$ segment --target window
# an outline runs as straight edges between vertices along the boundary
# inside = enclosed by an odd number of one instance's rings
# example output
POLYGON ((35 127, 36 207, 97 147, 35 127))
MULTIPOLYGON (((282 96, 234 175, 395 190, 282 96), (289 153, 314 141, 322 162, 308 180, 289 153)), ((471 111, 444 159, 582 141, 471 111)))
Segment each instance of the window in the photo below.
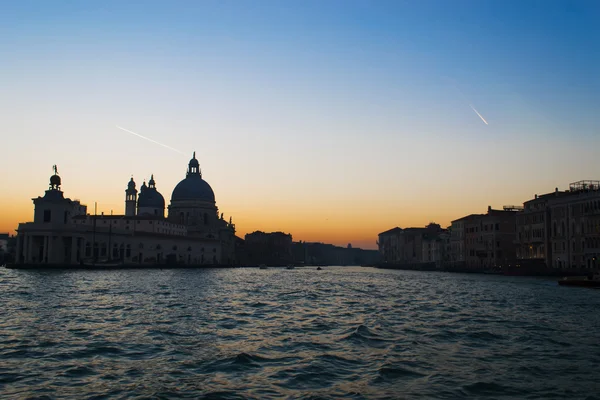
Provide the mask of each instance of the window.
POLYGON ((43 222, 50 222, 51 220, 51 210, 44 210, 43 217, 43 222))

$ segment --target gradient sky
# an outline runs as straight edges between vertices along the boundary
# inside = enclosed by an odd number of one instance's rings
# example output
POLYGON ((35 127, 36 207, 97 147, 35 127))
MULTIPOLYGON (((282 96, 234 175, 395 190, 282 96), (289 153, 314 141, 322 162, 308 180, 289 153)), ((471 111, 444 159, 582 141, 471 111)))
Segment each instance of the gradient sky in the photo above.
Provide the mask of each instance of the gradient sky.
POLYGON ((125 187, 132 173, 139 186, 153 172, 159 189, 168 203, 173 187, 183 178, 192 152, 196 150, 204 176, 214 189, 219 210, 234 219, 240 236, 255 230, 291 232, 295 239, 374 248, 378 232, 397 226, 422 226, 433 220, 445 226, 461 216, 523 201, 581 179, 600 179, 600 1, 422 1, 100 1, 13 1, 0 4, 0 130, 3 142, 0 163, 4 187, 0 199, 0 231, 10 231, 33 216, 31 198, 44 194, 53 163, 58 165, 66 196, 82 200, 92 212, 95 201, 100 211, 123 213, 125 187), (117 129, 116 124, 183 151, 185 156, 117 129), (488 122, 487 126, 470 107, 471 103, 488 122))

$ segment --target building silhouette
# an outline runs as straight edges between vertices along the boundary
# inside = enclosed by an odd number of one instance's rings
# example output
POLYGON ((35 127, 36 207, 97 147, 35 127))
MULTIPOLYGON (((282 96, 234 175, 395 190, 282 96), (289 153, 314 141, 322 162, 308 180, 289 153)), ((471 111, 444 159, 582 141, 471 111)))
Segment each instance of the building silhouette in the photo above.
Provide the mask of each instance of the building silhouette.
POLYGON ((378 248, 383 262, 389 264, 412 266, 426 263, 434 265, 440 265, 449 257, 448 252, 450 244, 450 237, 448 231, 444 229, 443 230, 439 224, 431 223, 425 227, 414 227, 404 228, 396 227, 378 234, 378 248))
POLYGON ((516 224, 516 257, 520 264, 538 265, 544 267, 549 266, 548 261, 553 259, 553 250, 551 233, 552 231, 552 216, 551 207, 552 201, 557 198, 568 194, 568 191, 559 191, 557 187, 555 191, 541 195, 535 195, 533 199, 524 202, 524 207, 523 211, 517 215, 516 224))
POLYGON ((292 235, 281 232, 272 232, 268 233, 260 231, 256 231, 245 235, 244 247, 246 255, 246 260, 248 264, 253 265, 265 264, 274 266, 279 265, 286 265, 292 262, 292 235))
POLYGON ((465 258, 466 268, 484 270, 505 267, 514 262, 516 258, 515 238, 516 224, 516 216, 518 212, 522 211, 522 207, 516 206, 505 206, 502 210, 494 209, 489 206, 486 214, 472 215, 467 218, 464 222, 465 235, 464 254, 460 256, 465 258))
POLYGON ((85 263, 114 262, 125 265, 161 265, 165 264, 204 265, 231 264, 235 262, 235 226, 230 219, 228 223, 218 212, 213 191, 208 183, 203 180, 195 153, 189 163, 186 177, 173 189, 167 217, 165 217, 165 200, 158 190, 153 174, 147 184, 143 183, 138 193, 135 182, 132 177, 126 187, 124 215, 91 215, 85 206, 78 201, 65 198, 61 188, 61 179, 56 170, 50 179, 50 185, 44 196, 33 199, 35 209, 33 222, 18 224, 16 263, 22 264, 72 265, 85 263))

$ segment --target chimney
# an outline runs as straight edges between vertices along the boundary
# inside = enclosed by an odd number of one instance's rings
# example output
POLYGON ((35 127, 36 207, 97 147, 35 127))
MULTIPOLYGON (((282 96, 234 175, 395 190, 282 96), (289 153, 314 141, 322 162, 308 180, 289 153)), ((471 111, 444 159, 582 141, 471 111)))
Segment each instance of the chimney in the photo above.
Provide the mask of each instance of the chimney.
POLYGON ((490 208, 492 207, 488 205, 488 212, 490 212, 492 208, 490 208))
POLYGON ((558 193, 558 189, 557 186, 555 189, 555 193, 558 193))
POLYGON ((534 198, 537 199, 538 197, 538 195, 536 193, 534 198))

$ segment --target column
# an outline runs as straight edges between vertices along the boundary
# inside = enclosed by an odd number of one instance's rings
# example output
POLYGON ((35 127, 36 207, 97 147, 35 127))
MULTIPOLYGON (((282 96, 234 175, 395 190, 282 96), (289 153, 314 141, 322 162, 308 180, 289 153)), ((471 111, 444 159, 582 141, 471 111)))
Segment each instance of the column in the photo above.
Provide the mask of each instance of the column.
POLYGON ((51 264, 55 261, 55 259, 53 255, 53 243, 54 241, 52 235, 49 235, 47 238, 48 245, 47 254, 47 261, 50 265, 51 264))
POLYGON ((17 264, 21 262, 22 254, 23 238, 22 235, 17 234, 17 242, 16 253, 16 257, 14 261, 17 264))
POLYGON ((42 260, 39 260, 43 263, 47 263, 48 257, 48 244, 49 240, 47 235, 43 236, 43 245, 42 260))
POLYGON ((26 253, 25 262, 28 263, 32 262, 32 253, 33 249, 32 248, 33 236, 29 235, 26 236, 27 242, 27 248, 26 253))
POLYGON ((77 247, 78 238, 73 236, 71 239, 72 243, 71 244, 71 256, 70 263, 72 264, 76 264, 77 262, 77 247))

